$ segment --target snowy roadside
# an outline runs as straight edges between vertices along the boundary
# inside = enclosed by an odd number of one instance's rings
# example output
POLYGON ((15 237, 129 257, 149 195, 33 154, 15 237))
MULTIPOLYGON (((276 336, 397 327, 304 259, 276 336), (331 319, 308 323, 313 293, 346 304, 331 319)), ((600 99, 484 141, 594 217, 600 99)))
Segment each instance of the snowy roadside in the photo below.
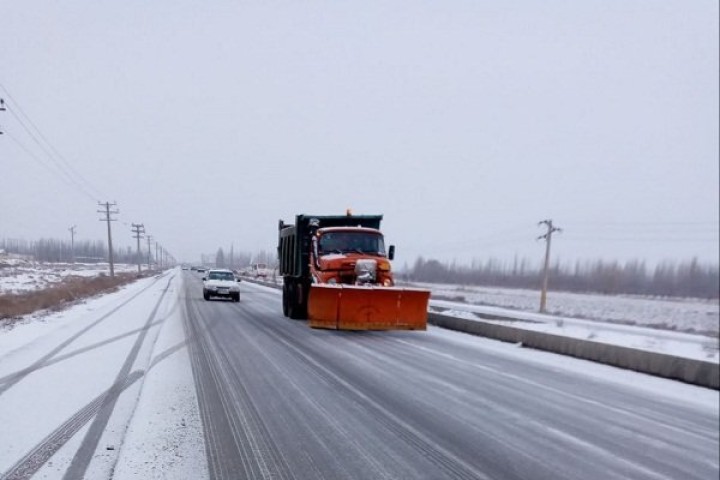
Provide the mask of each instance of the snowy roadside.
MULTIPOLYGON (((550 291, 548 295, 547 312, 554 317, 570 318, 619 325, 626 325, 695 334, 704 334, 717 338, 720 327, 720 302, 716 299, 674 298, 594 294, 550 291)), ((433 300, 441 300, 481 307, 493 307, 531 314, 538 312, 540 293, 532 290, 446 284, 418 283, 413 285, 431 290, 433 300)))
POLYGON ((718 349, 718 339, 707 336, 635 326, 524 312, 502 308, 464 304, 440 300, 430 300, 430 310, 445 315, 463 318, 475 321, 510 326, 521 329, 541 332, 654 352, 663 353, 685 358, 717 363, 720 359, 720 353, 718 349))
MULTIPOLYGON (((179 307, 166 317, 153 350, 151 362, 144 379, 137 407, 130 422, 113 476, 114 480, 175 478, 203 480, 209 477, 202 426, 183 324, 184 302, 180 297, 179 307)), ((181 296, 184 291, 182 276, 179 277, 177 290, 181 296)))
MULTIPOLYGON (((114 292, 68 309, 0 331, 0 472, 13 479, 22 471, 32 471, 35 478, 58 478, 66 474, 87 478, 109 478, 118 461, 121 449, 132 418, 142 424, 142 418, 147 418, 145 402, 139 402, 143 388, 152 399, 165 394, 181 395, 179 402, 186 402, 191 391, 175 388, 193 380, 191 370, 182 361, 181 348, 172 349, 183 338, 177 329, 182 317, 179 307, 179 293, 182 289, 180 276, 172 273, 159 277, 141 279, 114 292), (167 375, 170 381, 167 386, 158 387, 156 380, 161 375, 167 375), (152 379, 145 388, 143 378, 147 374, 152 379), (179 372, 186 377, 172 376, 179 372)), ((199 417, 186 410, 180 413, 188 426, 188 439, 198 439, 199 417)), ((202 471, 202 462, 187 454, 202 471)), ((183 455, 194 450, 190 448, 177 451, 183 455)))
MULTIPOLYGON (((105 275, 109 274, 109 265, 105 263, 84 264, 80 263, 71 264, 38 262, 18 259, 7 258, 0 260, 0 295, 5 294, 42 290, 53 284, 59 283, 65 278, 74 276, 87 277, 105 275)), ((137 272, 137 265, 117 264, 113 267, 116 273, 137 272)))

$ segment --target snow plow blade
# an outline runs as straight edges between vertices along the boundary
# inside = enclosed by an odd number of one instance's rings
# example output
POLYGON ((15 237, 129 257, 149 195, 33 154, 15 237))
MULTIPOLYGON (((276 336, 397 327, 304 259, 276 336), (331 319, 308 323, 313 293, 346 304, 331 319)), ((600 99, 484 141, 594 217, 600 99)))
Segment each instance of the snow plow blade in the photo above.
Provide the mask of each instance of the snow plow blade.
POLYGON ((426 330, 428 305, 430 292, 425 290, 399 288, 340 285, 323 285, 311 285, 308 301, 308 318, 310 327, 343 330, 426 330))

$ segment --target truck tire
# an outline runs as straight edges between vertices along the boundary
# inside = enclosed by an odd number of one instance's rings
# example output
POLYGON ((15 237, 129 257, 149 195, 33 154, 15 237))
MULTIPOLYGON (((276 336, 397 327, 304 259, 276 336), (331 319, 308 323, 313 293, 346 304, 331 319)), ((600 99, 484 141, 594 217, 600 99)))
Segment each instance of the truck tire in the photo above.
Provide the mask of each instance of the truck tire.
POLYGON ((288 295, 288 288, 287 284, 283 283, 282 296, 282 304, 283 314, 286 318, 287 317, 289 316, 288 307, 289 293, 288 295))
POLYGON ((301 320, 307 318, 306 303, 303 297, 302 287, 300 282, 289 284, 289 293, 290 291, 288 306, 288 311, 290 319, 296 319, 301 320))

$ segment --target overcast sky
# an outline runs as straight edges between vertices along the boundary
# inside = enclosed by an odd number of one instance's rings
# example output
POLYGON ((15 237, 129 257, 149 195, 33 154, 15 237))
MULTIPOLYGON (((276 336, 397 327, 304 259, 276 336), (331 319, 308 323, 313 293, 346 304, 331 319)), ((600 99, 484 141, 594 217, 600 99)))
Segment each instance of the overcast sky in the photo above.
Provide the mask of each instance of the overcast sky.
POLYGON ((526 257, 539 262, 544 252, 537 221, 551 218, 564 231, 553 239, 553 256, 562 259, 661 259, 718 261, 719 69, 717 0, 418 1, 278 2, 213 1, 32 2, 0 0, 0 94, 9 108, 0 114, 0 238, 70 238, 69 227, 77 224, 77 239, 104 240, 107 232, 97 213, 97 201, 116 201, 120 212, 113 226, 115 246, 133 245, 130 223, 140 223, 178 259, 194 260, 221 247, 250 251, 275 249, 278 219, 292 220, 295 214, 383 213, 387 242, 397 245, 397 263, 412 263, 417 256, 450 260, 526 257), (35 124, 41 133, 29 136, 19 119, 35 124), (41 150, 42 136, 52 145, 41 150))

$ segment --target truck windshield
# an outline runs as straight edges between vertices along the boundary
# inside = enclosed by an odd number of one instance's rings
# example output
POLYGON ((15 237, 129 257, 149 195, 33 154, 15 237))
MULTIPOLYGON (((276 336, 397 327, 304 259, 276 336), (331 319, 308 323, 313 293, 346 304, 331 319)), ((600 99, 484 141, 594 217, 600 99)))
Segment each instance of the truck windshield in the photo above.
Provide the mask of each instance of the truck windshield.
POLYGON ((382 235, 364 232, 330 232, 322 235, 319 240, 318 245, 320 255, 335 253, 349 253, 353 252, 380 255, 384 256, 385 252, 384 241, 382 235))

